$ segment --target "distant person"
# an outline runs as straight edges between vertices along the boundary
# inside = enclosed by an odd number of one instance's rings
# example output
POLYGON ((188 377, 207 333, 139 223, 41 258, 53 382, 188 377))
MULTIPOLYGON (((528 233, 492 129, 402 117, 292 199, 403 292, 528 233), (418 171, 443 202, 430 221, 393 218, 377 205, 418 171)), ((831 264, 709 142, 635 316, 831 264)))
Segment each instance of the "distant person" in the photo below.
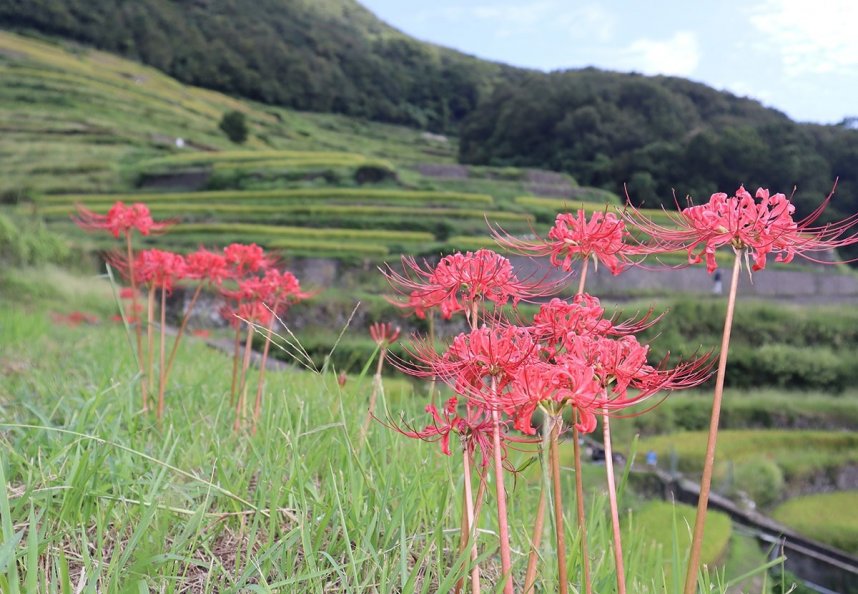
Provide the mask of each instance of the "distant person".
POLYGON ((713 294, 720 295, 722 292, 723 287, 722 284, 722 278, 720 270, 716 270, 713 277, 713 286, 712 290, 713 294))
POLYGON ((653 450, 649 450, 646 455, 646 464, 651 467, 657 466, 657 453, 653 450))

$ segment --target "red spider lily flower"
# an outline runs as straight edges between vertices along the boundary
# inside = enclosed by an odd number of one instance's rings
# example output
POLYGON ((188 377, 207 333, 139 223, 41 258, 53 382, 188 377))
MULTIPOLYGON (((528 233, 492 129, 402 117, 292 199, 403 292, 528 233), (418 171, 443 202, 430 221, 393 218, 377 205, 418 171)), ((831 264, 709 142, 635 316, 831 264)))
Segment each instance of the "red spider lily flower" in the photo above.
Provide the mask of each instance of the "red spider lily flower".
POLYGON ((92 314, 79 311, 73 311, 68 314, 52 313, 51 318, 54 323, 67 325, 72 327, 76 327, 82 323, 93 325, 100 323, 98 317, 92 314))
POLYGON ((633 335, 614 338, 599 336, 580 336, 573 339, 573 343, 566 356, 582 365, 590 365, 604 391, 605 401, 599 406, 606 410, 616 411, 641 402, 659 392, 695 387, 706 381, 710 377, 714 361, 710 354, 678 362, 672 369, 668 367, 669 357, 665 357, 656 367, 648 363, 649 346, 641 344, 633 335), (633 396, 629 394, 629 388, 636 390, 633 396))
POLYGON ((195 252, 191 253, 186 256, 187 271, 187 279, 204 280, 216 286, 220 285, 232 275, 225 255, 216 253, 200 248, 195 252))
MULTIPOLYGON (((134 258, 133 266, 135 282, 141 285, 147 285, 162 289, 169 292, 174 288, 176 282, 186 277, 187 269, 185 260, 181 255, 167 251, 155 249, 139 251, 134 258)), ((129 268, 127 260, 123 255, 113 254, 108 257, 110 264, 117 268, 127 278, 129 268)))
POLYGON ((272 318, 272 312, 269 308, 265 306, 263 301, 257 300, 248 300, 240 303, 233 313, 233 316, 239 321, 245 321, 251 323, 255 323, 263 326, 268 325, 272 318))
POLYGON ((483 249, 475 252, 458 253, 442 258, 434 268, 422 269, 413 258, 403 257, 402 261, 405 274, 399 274, 389 267, 382 271, 392 285, 402 287, 408 294, 407 302, 393 302, 401 308, 414 308, 418 315, 431 307, 439 307, 444 318, 448 319, 456 312, 463 311, 470 316, 471 307, 478 302, 491 302, 500 307, 511 301, 515 305, 522 299, 526 300, 549 294, 554 290, 554 286, 549 287, 541 283, 529 283, 516 278, 510 261, 490 250, 483 249))
POLYGON ((388 322, 382 323, 372 323, 369 328, 370 335, 374 342, 380 347, 387 347, 397 341, 400 335, 401 330, 400 327, 394 327, 388 322))
POLYGON ((224 256, 227 264, 232 272, 234 277, 239 279, 251 273, 258 272, 268 267, 272 262, 265 254, 263 249, 254 243, 249 245, 234 243, 224 248, 224 256))
POLYGON ((603 391, 601 385, 597 382, 592 367, 575 364, 569 366, 541 361, 536 361, 523 366, 516 374, 509 390, 502 395, 501 400, 505 412, 513 418, 515 428, 530 436, 536 433, 532 425, 532 417, 538 407, 544 406, 550 414, 557 414, 566 404, 579 410, 581 420, 576 426, 583 432, 591 432, 596 425, 591 426, 590 419, 594 417, 591 410, 603 391))
POLYGON ((612 394, 625 401, 629 385, 635 380, 646 376, 654 370, 647 363, 648 345, 641 345, 634 336, 626 336, 616 339, 593 336, 577 336, 572 338, 568 356, 591 366, 604 389, 612 386, 612 394))
POLYGON ((556 217, 554 226, 550 229, 547 238, 538 237, 534 240, 524 240, 513 237, 499 230, 493 229, 493 235, 500 245, 514 252, 526 255, 549 256, 552 264, 568 272, 572 269, 573 262, 593 257, 596 262, 602 262, 615 276, 632 264, 628 256, 639 252, 625 240, 629 238, 624 221, 612 212, 594 212, 588 221, 586 213, 582 208, 575 213, 560 213, 556 217))
POLYGON ((493 423, 484 412, 476 409, 469 409, 464 418, 458 414, 458 401, 457 397, 451 397, 444 405, 440 411, 433 405, 427 405, 425 411, 432 416, 432 423, 428 424, 421 430, 416 430, 412 428, 403 428, 393 424, 388 425, 406 436, 431 442, 439 441, 442 452, 446 455, 451 456, 450 439, 451 434, 457 435, 463 446, 472 457, 478 449, 481 455, 481 466, 488 466, 492 449, 492 437, 493 423))
POLYGON ((570 335, 591 334, 605 335, 611 332, 613 328, 611 321, 604 318, 604 311, 598 299, 585 293, 577 295, 569 302, 556 298, 547 303, 540 306, 540 310, 534 317, 531 330, 536 339, 547 343, 550 349, 554 349, 556 345, 565 343, 570 335))
MULTIPOLYGON (((402 303, 394 300, 389 300, 390 303, 404 309, 410 309, 418 319, 426 319, 426 311, 433 306, 434 300, 421 294, 420 290, 415 290, 410 293, 406 302, 402 303)), ((443 319, 450 319, 453 312, 442 312, 443 319)))
POLYGON ((825 252, 841 247, 858 243, 858 233, 845 234, 858 224, 858 213, 838 222, 818 226, 814 225, 832 199, 833 190, 817 209, 803 219, 794 221, 795 207, 783 193, 771 195, 768 189, 759 188, 754 197, 742 186, 732 196, 722 193, 713 194, 707 204, 693 205, 669 216, 676 228, 666 228, 654 223, 633 209, 626 217, 654 239, 648 250, 653 251, 687 250, 690 264, 700 263, 704 258, 710 274, 717 268, 716 249, 728 245, 738 252, 744 252, 746 260, 753 256, 752 272, 765 269, 768 255, 774 253, 776 262, 789 263, 797 255, 811 261, 822 263, 832 263, 812 256, 817 252, 825 252))
POLYGON ((228 319, 238 318, 262 324, 266 324, 271 321, 271 315, 282 311, 289 305, 311 296, 301 291, 300 284, 296 277, 288 271, 281 272, 273 268, 267 270, 263 277, 252 277, 239 281, 237 291, 221 290, 222 295, 238 303, 236 307, 225 307, 221 314, 228 319))
POLYGON ((311 297, 311 293, 302 292, 298 279, 289 271, 280 271, 274 268, 270 268, 265 271, 265 275, 259 280, 262 286, 260 293, 258 297, 271 302, 278 304, 278 309, 311 297))
POLYGON ((207 329, 196 329, 191 332, 193 336, 203 339, 207 339, 211 337, 211 332, 207 329))
POLYGON ((428 341, 415 342, 409 350, 409 354, 418 362, 417 367, 395 359, 392 364, 405 373, 421 377, 434 377, 451 385, 456 393, 469 399, 469 403, 481 407, 500 408, 499 395, 512 380, 517 369, 537 357, 538 345, 533 339, 528 329, 516 326, 495 324, 457 335, 445 353, 439 355, 428 341))
POLYGON ((134 292, 132 288, 128 287, 124 287, 120 289, 119 294, 120 299, 125 299, 129 300, 134 298, 134 292))
POLYGON ((605 403, 604 388, 597 380, 592 366, 581 365, 581 358, 566 354, 558 359, 557 364, 553 366, 552 375, 552 380, 557 386, 557 390, 552 399, 556 402, 567 404, 578 411, 578 419, 575 426, 582 433, 592 433, 596 427, 596 412, 605 403))
POLYGON ((142 203, 135 203, 129 206, 118 200, 109 210, 105 216, 97 213, 77 204, 77 216, 72 217, 76 224, 82 228, 90 230, 107 230, 116 238, 129 233, 134 229, 138 230, 144 236, 164 231, 172 225, 174 221, 155 222, 152 218, 148 207, 142 203))
POLYGON ((171 291, 177 281, 183 279, 186 274, 186 266, 184 258, 180 255, 172 252, 155 249, 141 251, 135 259, 135 273, 139 275, 144 284, 148 284, 166 291, 171 291))

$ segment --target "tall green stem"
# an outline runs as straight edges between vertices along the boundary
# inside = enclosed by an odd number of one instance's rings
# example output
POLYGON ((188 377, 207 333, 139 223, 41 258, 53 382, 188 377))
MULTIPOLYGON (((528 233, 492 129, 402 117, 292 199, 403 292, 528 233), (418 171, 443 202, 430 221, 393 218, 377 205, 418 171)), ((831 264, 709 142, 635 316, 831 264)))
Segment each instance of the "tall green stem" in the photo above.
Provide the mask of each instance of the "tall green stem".
POLYGON ((373 417, 379 391, 383 391, 383 385, 382 372, 387 350, 386 344, 382 344, 379 348, 379 357, 377 362, 377 366, 375 374, 373 378, 373 387, 370 397, 367 416, 362 427, 360 437, 360 443, 362 444, 366 437, 373 417))
POLYGON ((574 408, 573 419, 574 460, 575 472, 576 500, 577 508, 578 527, 580 532, 583 578, 586 594, 592 594, 586 527, 586 518, 585 513, 581 457, 580 444, 580 435, 576 425, 579 421, 579 412, 574 408))
POLYGON ((694 594, 697 589, 698 572, 713 470, 721 405, 725 380, 727 359, 741 265, 742 250, 735 250, 735 257, 728 300, 717 373, 706 453, 700 487, 695 523, 693 532, 685 582, 684 594, 694 594))
POLYGON ((234 338, 232 379, 229 402, 230 406, 234 405, 238 384, 240 351, 241 343, 241 325, 240 323, 236 326, 236 330, 234 338))
POLYGON ((162 286, 161 291, 160 315, 159 358, 159 379, 158 398, 157 413, 156 417, 159 422, 163 417, 165 402, 165 385, 166 381, 165 356, 165 338, 166 316, 166 290, 162 286))
POLYGON ((471 590, 472 594, 480 594, 480 571, 478 563, 477 535, 475 519, 472 485, 471 457, 467 447, 463 441, 463 461, 465 488, 466 528, 467 537, 471 542, 471 560, 472 564, 471 577, 471 590))
POLYGON ((261 415, 261 410, 265 376, 274 324, 277 318, 276 312, 280 304, 279 301, 275 301, 266 331, 266 338, 263 349, 258 378, 257 390, 255 400, 253 417, 251 434, 256 435, 258 422, 261 415))
POLYGON ((553 500, 555 521, 556 551, 558 566, 558 593, 567 594, 568 588, 567 559, 565 541, 565 532, 563 518, 562 489, 560 477, 559 450, 559 437, 562 421, 558 414, 552 420, 550 447, 550 462, 553 491, 553 500))
POLYGON ((233 428, 234 432, 238 432, 241 426, 244 417, 246 396, 247 378, 247 373, 249 368, 252 351, 252 346, 253 326, 248 323, 247 337, 245 342, 243 359, 240 376, 238 391, 238 398, 236 402, 235 419, 233 428))
POLYGON ((125 235, 126 239, 126 253, 128 265, 128 271, 132 295, 132 316, 135 330, 137 351, 136 356, 138 367, 141 377, 141 394, 142 398, 143 412, 148 412, 147 381, 143 356, 144 354, 142 340, 142 324, 141 313, 138 309, 138 292, 134 269, 134 261, 132 249, 132 244, 130 231, 126 231, 125 235))
POLYGON ((626 594, 626 587, 619 516, 613 462, 612 446, 608 411, 603 409, 602 414, 605 460, 612 525, 615 563, 617 582, 617 594, 626 594))
POLYGON ((149 287, 147 301, 147 354, 146 358, 147 371, 146 375, 147 379, 147 400, 149 396, 148 391, 152 389, 154 373, 154 315, 155 287, 154 284, 149 287))
POLYGON ((201 292, 203 286, 201 283, 196 289, 189 306, 185 312, 173 344, 168 360, 164 377, 165 384, 167 382, 174 362, 180 340, 182 337, 189 321, 190 317, 201 292))
POLYGON ((513 594, 513 583, 511 569, 511 557, 505 488, 504 481, 499 412, 497 408, 497 380, 492 376, 491 392, 492 397, 493 448, 494 470, 495 475, 498 522, 499 542, 500 549, 502 578, 505 582, 504 594, 513 594))
POLYGON ((544 529, 544 520, 547 503, 548 475, 548 470, 550 463, 548 459, 552 429, 552 419, 545 415, 543 423, 541 452, 542 456, 543 477, 539 500, 531 540, 531 545, 525 577, 524 594, 534 594, 538 558, 538 554, 544 529))
MULTIPOLYGON (((538 504, 531 541, 531 547, 525 579, 525 586, 524 590, 525 594, 532 594, 535 586, 536 566, 543 530, 544 518, 547 502, 546 487, 543 483, 538 504)), ((577 295, 583 294, 587 279, 589 259, 585 258, 582 262, 582 269, 580 274, 577 295)), ((547 445, 545 442, 551 432, 550 428, 549 430, 544 430, 543 450, 547 445)), ((562 516, 555 520, 558 526, 557 530, 562 530, 562 516)), ((563 561, 565 570, 565 558, 563 561)))

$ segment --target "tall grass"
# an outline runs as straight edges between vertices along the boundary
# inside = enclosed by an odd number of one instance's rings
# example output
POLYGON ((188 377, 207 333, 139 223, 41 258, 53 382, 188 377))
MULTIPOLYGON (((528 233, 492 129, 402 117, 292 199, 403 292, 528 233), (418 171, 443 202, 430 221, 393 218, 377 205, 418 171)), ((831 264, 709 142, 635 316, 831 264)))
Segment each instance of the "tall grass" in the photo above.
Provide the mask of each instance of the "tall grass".
MULTIPOLYGON (((470 562, 457 556, 460 509, 457 462, 441 455, 436 446, 407 440, 377 424, 371 426, 363 449, 355 448, 372 380, 354 375, 341 390, 332 373, 319 374, 290 370, 268 374, 269 406, 255 438, 231 434, 225 400, 229 373, 226 356, 193 342, 179 353, 169 398, 168 422, 160 428, 138 412, 137 379, 123 331, 113 326, 77 328, 49 327, 42 312, 13 306, 0 309, 0 361, 17 361, 4 372, 1 408, 4 495, 0 500, 4 538, 0 550, 0 590, 11 592, 18 583, 47 592, 148 590, 218 592, 258 591, 323 592, 447 592, 470 562)), ((523 578, 530 518, 538 496, 538 470, 534 465, 517 481, 510 497, 515 579, 523 578)), ((630 541, 628 555, 630 587, 634 592, 664 592, 663 553, 641 538, 630 541)), ((590 498, 594 588, 605 593, 614 582, 603 496, 590 498)), ((383 406, 422 423, 422 398, 414 398, 406 384, 389 384, 383 406)), ((555 589, 551 544, 543 545, 538 585, 544 592, 555 589)), ((484 537, 479 560, 488 583, 498 579, 497 555, 484 537)), ((492 513, 484 512, 479 526, 494 531, 492 513)), ((566 534, 572 543, 578 532, 567 517, 566 534)), ((570 575, 577 575, 579 559, 570 558, 570 575)), ((513 453, 516 464, 526 459, 525 454, 513 453)), ((571 496, 571 476, 563 484, 571 496)))

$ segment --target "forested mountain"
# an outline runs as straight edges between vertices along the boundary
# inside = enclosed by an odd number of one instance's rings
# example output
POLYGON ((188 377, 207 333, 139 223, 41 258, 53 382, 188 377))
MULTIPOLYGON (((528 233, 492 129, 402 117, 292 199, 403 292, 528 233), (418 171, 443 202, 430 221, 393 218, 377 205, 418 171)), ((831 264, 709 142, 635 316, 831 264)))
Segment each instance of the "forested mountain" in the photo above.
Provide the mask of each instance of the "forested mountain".
POLYGON ((684 79, 605 72, 589 68, 548 74, 500 65, 412 39, 387 25, 353 0, 0 0, 0 27, 69 38, 139 59, 186 82, 270 103, 321 112, 335 112, 460 135, 460 160, 467 163, 545 167, 570 173, 582 183, 620 192, 627 183, 633 201, 650 205, 672 202, 674 189, 680 199, 687 193, 704 200, 714 190, 731 191, 741 183, 788 192, 798 186, 797 203, 805 214, 840 177, 838 196, 832 216, 858 211, 858 131, 848 127, 799 124, 753 100, 741 98, 684 79))
POLYGON ((741 98, 681 78, 640 76, 587 69, 548 74, 530 73, 523 83, 501 84, 463 123, 460 139, 460 160, 469 163, 543 167, 569 172, 584 184, 603 187, 620 193, 626 183, 633 202, 652 205, 671 201, 674 189, 680 201, 688 194, 703 201, 714 191, 732 191, 741 183, 754 188, 761 185, 787 193, 797 186, 796 200, 801 211, 808 213, 831 188, 836 177, 840 177, 831 217, 858 211, 858 131, 844 126, 826 126, 795 123, 786 116, 751 99, 741 98))
POLYGON ((35 31, 69 38, 143 61, 182 81, 265 102, 311 111, 340 113, 437 131, 451 131, 491 88, 497 79, 520 76, 522 71, 412 39, 389 26, 353 0, 0 0, 0 27, 20 31, 35 31))

